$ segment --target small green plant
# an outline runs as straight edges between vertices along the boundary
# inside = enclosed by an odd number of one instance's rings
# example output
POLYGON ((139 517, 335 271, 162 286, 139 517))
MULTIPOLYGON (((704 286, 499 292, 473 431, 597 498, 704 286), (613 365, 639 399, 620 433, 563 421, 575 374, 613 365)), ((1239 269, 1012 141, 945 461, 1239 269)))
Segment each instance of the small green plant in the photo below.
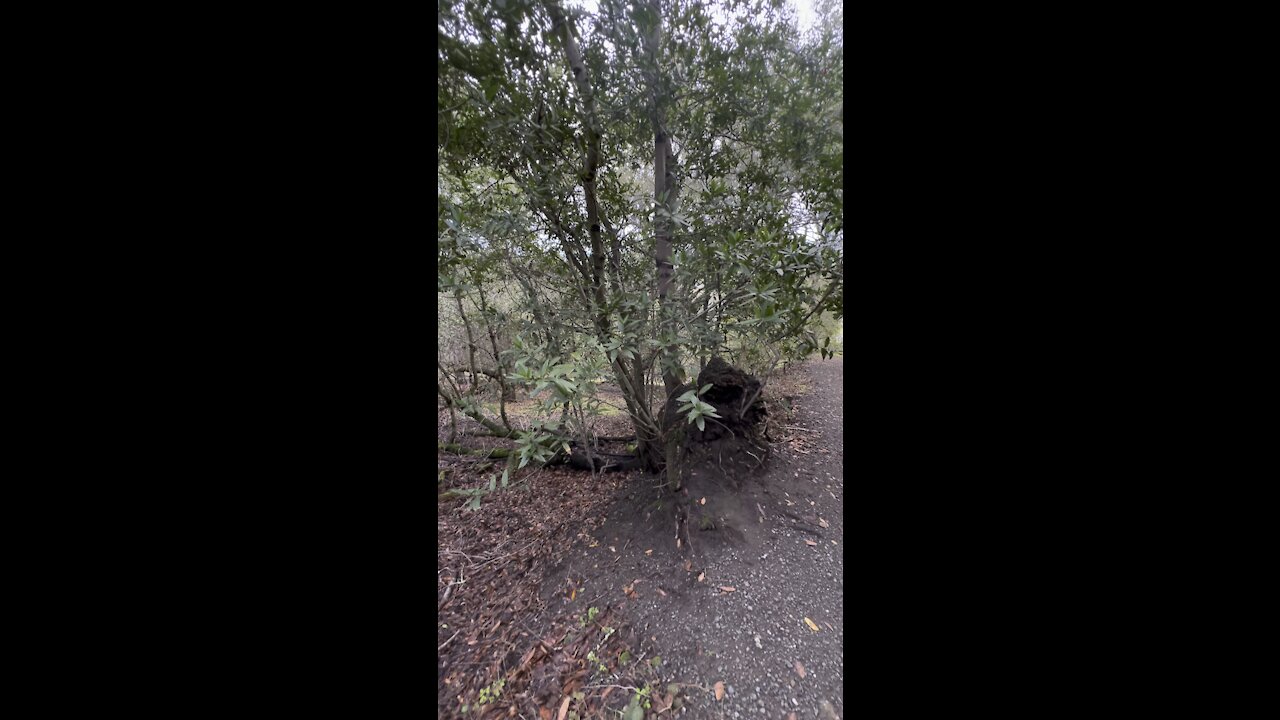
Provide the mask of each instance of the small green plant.
MULTIPOLYGON (((471 511, 477 511, 481 506, 481 498, 485 495, 492 493, 497 489, 497 476, 490 476, 488 487, 470 488, 460 488, 450 491, 458 495, 467 496, 471 498, 464 507, 471 511)), ((504 476, 503 487, 506 487, 506 481, 504 476)))
POLYGON ((624 651, 619 655, 619 660, 620 664, 625 665, 630 662, 631 658, 629 651, 624 651))
POLYGON ((637 706, 641 706, 646 710, 651 708, 651 694, 652 690, 650 685, 647 682, 643 688, 636 690, 635 694, 632 700, 637 706))
POLYGON ((476 704, 481 706, 494 701, 500 696, 505 685, 505 679, 499 679, 492 683, 488 686, 480 690, 479 697, 476 704))
POLYGON ((679 408, 679 412, 687 414, 687 423, 696 423, 700 431, 705 429, 704 417, 721 418, 717 413, 715 407, 702 401, 699 396, 711 388, 713 384, 707 384, 697 391, 691 390, 678 397, 677 402, 686 403, 679 408))
POLYGON ((595 607, 589 607, 587 618, 588 622, 593 622, 600 611, 595 607))

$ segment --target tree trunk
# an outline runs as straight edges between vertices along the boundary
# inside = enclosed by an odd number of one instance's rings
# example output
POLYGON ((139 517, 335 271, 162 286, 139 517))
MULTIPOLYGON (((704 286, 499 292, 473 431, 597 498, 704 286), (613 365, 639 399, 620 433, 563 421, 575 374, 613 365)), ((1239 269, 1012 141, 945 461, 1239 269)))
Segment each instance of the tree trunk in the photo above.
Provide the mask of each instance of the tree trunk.
MULTIPOLYGON (((658 333, 660 344, 657 359, 667 394, 661 405, 665 408, 667 402, 676 395, 682 383, 682 369, 678 347, 676 343, 674 310, 669 300, 673 283, 672 240, 674 206, 677 190, 675 179, 675 160, 671 147, 671 139, 666 127, 664 111, 665 97, 660 83, 662 27, 660 0, 651 0, 653 26, 646 39, 650 65, 649 78, 651 93, 650 119, 655 141, 654 164, 655 211, 654 218, 655 241, 654 252, 657 278, 656 295, 658 310, 658 333)), ((678 418, 673 421, 671 414, 662 411, 663 455, 668 485, 677 490, 681 484, 680 453, 684 438, 684 429, 678 418)))

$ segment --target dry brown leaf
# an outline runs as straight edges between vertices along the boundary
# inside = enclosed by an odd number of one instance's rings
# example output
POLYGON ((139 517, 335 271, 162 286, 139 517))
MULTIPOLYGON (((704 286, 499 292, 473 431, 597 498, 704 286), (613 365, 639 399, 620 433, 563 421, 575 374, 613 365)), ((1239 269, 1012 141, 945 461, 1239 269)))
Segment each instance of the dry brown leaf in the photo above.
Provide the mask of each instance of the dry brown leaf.
POLYGON ((729 593, 730 592, 735 592, 737 588, 730 586, 720 586, 719 589, 723 592, 729 593))
POLYGON ((559 709, 558 716, 558 720, 564 720, 567 714, 569 705, 572 697, 565 697, 559 709))
POLYGON ((644 554, 648 556, 652 555, 653 551, 653 549, 649 549, 645 551, 644 554))
POLYGON ((551 720, 552 714, 550 708, 542 707, 544 708, 540 708, 538 713, 540 720, 551 720))
POLYGON ((687 572, 691 571, 691 560, 687 559, 685 563, 684 568, 687 572))
POLYGON ((801 679, 805 678, 807 674, 803 665, 798 661, 794 661, 794 669, 801 679))
POLYGON ((808 539, 805 539, 805 543, 810 546, 816 546, 817 544, 816 542, 808 539))
POLYGON ((657 593, 663 597, 665 597, 668 595, 661 588, 657 588, 657 593))
POLYGON ((677 549, 681 548, 681 540, 678 536, 676 539, 677 549))
POLYGON ((824 528, 829 528, 829 523, 825 519, 819 518, 819 525, 824 528))
POLYGON ((703 496, 700 500, 700 504, 703 505, 707 504, 706 503, 706 498, 704 497, 703 496))
POLYGON ((787 717, 787 720, 797 720, 797 716, 794 712, 790 712, 787 717))
POLYGON ((806 617, 803 617, 804 621, 814 632, 818 632, 820 630, 819 626, 814 623, 813 621, 806 617))
POLYGON ((717 701, 721 700, 725 693, 725 687, 723 681, 717 681, 714 686, 714 693, 717 701))
POLYGON ((697 579, 698 583, 703 581, 705 577, 705 573, 700 573, 697 579))

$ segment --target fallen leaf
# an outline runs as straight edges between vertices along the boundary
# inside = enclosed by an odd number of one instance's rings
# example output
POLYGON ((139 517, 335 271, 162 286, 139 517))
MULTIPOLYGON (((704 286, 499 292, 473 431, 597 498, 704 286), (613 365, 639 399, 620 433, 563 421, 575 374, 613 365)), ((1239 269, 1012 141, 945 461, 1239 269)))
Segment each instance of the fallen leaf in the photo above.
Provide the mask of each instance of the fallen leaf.
POLYGON ((562 720, 566 717, 571 699, 570 697, 565 697, 559 709, 558 716, 558 720, 562 720))
POLYGON ((723 681, 717 681, 714 686, 714 691, 717 702, 722 699, 725 693, 725 687, 723 681))
POLYGON ((803 665, 798 661, 794 661, 794 669, 801 679, 805 678, 807 674, 803 665))
POLYGON ((604 691, 601 696, 602 699, 607 697, 611 693, 615 686, 608 686, 604 691))
POLYGON ((653 551, 653 549, 649 549, 645 551, 644 554, 648 556, 652 555, 653 551))
POLYGON ((665 597, 668 595, 661 588, 657 588, 657 593, 663 597, 665 597))
POLYGON ((576 588, 571 589, 570 601, 573 601, 576 597, 576 588))
POLYGON ((820 629, 813 621, 806 617, 803 617, 804 621, 814 632, 818 632, 820 629))
POLYGON ((551 720, 552 714, 550 709, 545 707, 539 709, 539 713, 538 713, 540 720, 551 720))
POLYGON ((705 505, 706 503, 706 498, 704 497, 700 499, 700 503, 701 505, 705 505))
POLYGON ((810 546, 816 546, 817 544, 816 542, 808 539, 805 539, 805 543, 810 546))
POLYGON ((797 716, 794 712, 790 712, 787 717, 787 720, 797 720, 797 716))
POLYGON ((729 593, 730 592, 735 592, 737 588, 730 586, 720 586, 719 589, 723 592, 729 593))
POLYGON ((825 519, 819 518, 819 525, 824 528, 829 528, 829 524, 825 519))
POLYGON ((697 579, 698 583, 703 581, 705 577, 705 573, 700 573, 697 579))
POLYGON ((611 551, 616 553, 616 547, 611 545, 609 548, 611 551))
POLYGON ((684 567, 685 571, 687 572, 691 571, 691 560, 686 560, 684 567))
POLYGON ((681 548, 681 544, 682 544, 681 540, 678 536, 676 539, 677 549, 681 548))

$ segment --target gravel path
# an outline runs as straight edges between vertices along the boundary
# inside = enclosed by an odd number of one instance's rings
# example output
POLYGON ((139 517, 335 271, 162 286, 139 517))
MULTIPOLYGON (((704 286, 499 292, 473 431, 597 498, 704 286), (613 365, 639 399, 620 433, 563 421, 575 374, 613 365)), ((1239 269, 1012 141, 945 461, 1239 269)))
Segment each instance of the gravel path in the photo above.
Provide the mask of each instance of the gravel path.
POLYGON ((722 681, 727 694, 718 702, 709 695, 685 708, 684 717, 729 718, 824 718, 843 717, 843 409, 842 358, 808 363, 810 391, 797 401, 798 443, 777 445, 767 473, 742 491, 744 504, 759 504, 766 517, 761 521, 752 507, 752 524, 732 542, 705 554, 706 592, 645 628, 665 651, 675 681, 710 689, 722 681), (732 592, 715 591, 720 585, 734 588, 732 592))

